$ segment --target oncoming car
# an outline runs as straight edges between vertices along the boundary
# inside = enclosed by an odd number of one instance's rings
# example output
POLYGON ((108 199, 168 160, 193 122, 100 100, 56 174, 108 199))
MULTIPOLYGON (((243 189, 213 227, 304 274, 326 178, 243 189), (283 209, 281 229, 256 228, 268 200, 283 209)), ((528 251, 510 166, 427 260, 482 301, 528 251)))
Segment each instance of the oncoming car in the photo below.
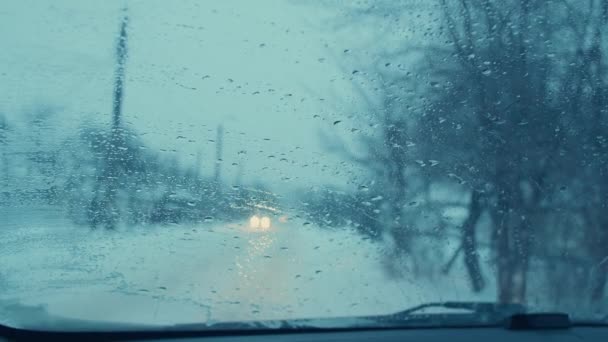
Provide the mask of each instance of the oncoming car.
POLYGON ((287 220, 287 216, 281 213, 280 209, 270 206, 257 204, 253 206, 254 210, 252 214, 249 218, 246 224, 248 230, 252 231, 261 232, 265 232, 279 227, 279 223, 285 223, 287 220))
POLYGON ((249 227, 254 229, 258 229, 265 230, 270 229, 271 225, 271 221, 270 217, 266 216, 262 216, 254 215, 249 219, 249 227))

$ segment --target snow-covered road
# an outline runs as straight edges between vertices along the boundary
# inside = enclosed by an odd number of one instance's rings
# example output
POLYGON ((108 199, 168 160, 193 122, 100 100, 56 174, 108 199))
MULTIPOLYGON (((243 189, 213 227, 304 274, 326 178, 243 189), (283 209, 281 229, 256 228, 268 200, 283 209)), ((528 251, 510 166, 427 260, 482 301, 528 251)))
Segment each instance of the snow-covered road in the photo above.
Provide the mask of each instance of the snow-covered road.
POLYGON ((470 298, 466 277, 452 277, 442 284, 404 279, 400 280, 388 279, 381 264, 382 250, 378 245, 349 230, 327 231, 296 221, 276 224, 267 232, 251 231, 244 223, 136 228, 114 232, 75 227, 48 209, 34 219, 23 218, 18 210, 4 211, 0 234, 0 300, 13 300, 28 305, 43 305, 50 314, 71 318, 153 324, 192 323, 213 321, 343 316, 386 313, 425 301, 453 298, 470 298), (449 297, 443 295, 448 287, 449 297))

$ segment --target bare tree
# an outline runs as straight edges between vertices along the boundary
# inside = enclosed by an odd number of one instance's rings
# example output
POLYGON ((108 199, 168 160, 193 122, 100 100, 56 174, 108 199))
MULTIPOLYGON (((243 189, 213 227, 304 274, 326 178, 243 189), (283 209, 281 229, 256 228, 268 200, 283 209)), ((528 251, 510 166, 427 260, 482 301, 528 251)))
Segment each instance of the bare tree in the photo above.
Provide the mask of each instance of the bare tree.
MULTIPOLYGON (((403 59, 413 53, 423 56, 412 62, 412 78, 390 72, 373 69, 385 86, 376 90, 382 99, 398 99, 394 101, 367 101, 374 113, 380 139, 364 138, 363 143, 369 153, 355 154, 339 144, 330 145, 332 149, 365 166, 387 188, 392 185, 401 191, 390 196, 389 202, 401 205, 425 187, 414 189, 413 184, 436 184, 450 180, 460 184, 462 191, 469 193, 468 216, 460 226, 461 244, 448 265, 461 253, 474 291, 480 291, 485 285, 480 259, 478 237, 482 228, 488 231, 496 271, 497 299, 502 302, 524 302, 528 299, 529 273, 532 263, 543 263, 548 266, 544 271, 566 278, 573 259, 594 275, 581 277, 590 287, 590 296, 596 300, 603 297, 608 270, 608 228, 604 210, 608 202, 606 183, 607 166, 606 73, 604 47, 608 2, 602 0, 570 1, 511 0, 507 1, 481 0, 437 0, 436 7, 442 15, 442 22, 433 29, 439 38, 418 46, 413 42, 396 51, 385 52, 385 58, 403 59), (551 247, 566 248, 568 256, 555 255, 551 247), (485 213, 491 218, 489 226, 482 225, 481 218, 485 213), (571 207, 576 195, 581 205, 571 207), (571 234, 574 227, 585 234, 571 234), (567 222, 559 218, 566 214, 570 218, 567 222), (435 160, 434 167, 428 167, 430 159, 435 160)), ((382 14, 382 18, 417 9, 406 4, 388 5, 390 14, 382 10, 383 3, 374 3, 369 10, 359 11, 360 15, 382 14)), ((403 210, 396 205, 390 215, 405 221, 403 210)), ((392 234, 397 239, 402 239, 411 247, 411 235, 392 234)), ((394 232, 412 231, 401 224, 390 230, 394 232)), ((391 51, 378 40, 377 51, 391 51)))

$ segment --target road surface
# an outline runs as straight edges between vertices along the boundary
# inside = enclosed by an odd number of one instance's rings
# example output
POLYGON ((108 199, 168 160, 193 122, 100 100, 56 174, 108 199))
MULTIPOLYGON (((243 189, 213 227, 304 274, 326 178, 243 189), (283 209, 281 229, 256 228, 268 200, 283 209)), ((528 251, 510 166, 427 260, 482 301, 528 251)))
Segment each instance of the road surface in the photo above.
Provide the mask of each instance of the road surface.
POLYGON ((426 301, 471 297, 466 276, 449 277, 441 283, 420 279, 390 279, 382 266, 383 252, 382 245, 368 240, 348 229, 328 231, 299 221, 275 222, 269 231, 258 231, 248 228, 247 223, 207 223, 203 225, 142 227, 113 232, 74 226, 50 207, 24 218, 23 211, 2 209, 3 221, 0 231, 0 301, 18 302, 27 305, 40 305, 52 315, 90 320, 153 324, 193 323, 198 322, 342 316, 387 313, 426 301))

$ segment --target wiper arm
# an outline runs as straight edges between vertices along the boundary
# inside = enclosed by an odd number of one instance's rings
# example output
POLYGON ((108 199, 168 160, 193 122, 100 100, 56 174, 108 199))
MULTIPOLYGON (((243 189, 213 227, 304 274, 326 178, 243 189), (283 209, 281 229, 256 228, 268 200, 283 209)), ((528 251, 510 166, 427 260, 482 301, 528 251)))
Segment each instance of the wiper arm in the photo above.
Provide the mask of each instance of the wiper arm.
POLYGON ((417 318, 427 318, 431 317, 445 325, 466 323, 495 325, 503 323, 506 329, 515 330, 565 329, 571 327, 571 322, 567 313, 553 312, 528 313, 524 305, 514 303, 510 304, 487 302, 468 302, 448 301, 446 302, 434 302, 421 304, 392 314, 378 317, 379 319, 391 322, 409 322, 416 321, 417 318), (436 308, 457 309, 469 311, 471 313, 448 314, 415 315, 420 311, 427 308, 436 308))
POLYGON ((468 322, 473 316, 477 320, 484 322, 498 322, 515 314, 526 313, 526 307, 520 304, 504 304, 492 302, 472 302, 450 301, 444 302, 433 302, 421 304, 392 314, 377 316, 376 319, 383 321, 411 321, 418 317, 417 313, 428 308, 439 308, 463 310, 469 311, 469 313, 450 313, 434 314, 431 316, 444 316, 449 317, 449 321, 462 319, 468 322))
POLYGON ((394 315, 407 316, 428 308, 434 308, 457 309, 466 310, 476 314, 501 314, 510 315, 518 313, 522 313, 526 311, 525 306, 518 304, 504 304, 492 302, 471 302, 449 301, 444 302, 434 302, 421 304, 393 314, 394 315))

